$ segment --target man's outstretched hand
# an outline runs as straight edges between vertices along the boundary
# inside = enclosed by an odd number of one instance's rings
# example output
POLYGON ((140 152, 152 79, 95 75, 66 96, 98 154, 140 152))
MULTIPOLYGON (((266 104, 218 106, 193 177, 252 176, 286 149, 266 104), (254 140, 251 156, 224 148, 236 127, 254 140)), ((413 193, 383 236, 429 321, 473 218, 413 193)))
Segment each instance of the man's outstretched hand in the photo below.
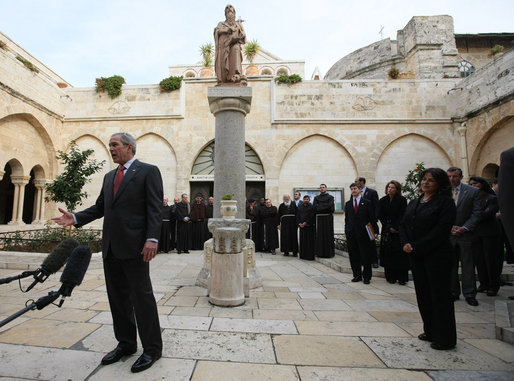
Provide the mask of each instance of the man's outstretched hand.
POLYGON ((68 212, 63 209, 59 208, 58 210, 62 213, 62 216, 54 218, 52 218, 53 221, 62 226, 69 226, 74 225, 74 221, 72 213, 68 212))

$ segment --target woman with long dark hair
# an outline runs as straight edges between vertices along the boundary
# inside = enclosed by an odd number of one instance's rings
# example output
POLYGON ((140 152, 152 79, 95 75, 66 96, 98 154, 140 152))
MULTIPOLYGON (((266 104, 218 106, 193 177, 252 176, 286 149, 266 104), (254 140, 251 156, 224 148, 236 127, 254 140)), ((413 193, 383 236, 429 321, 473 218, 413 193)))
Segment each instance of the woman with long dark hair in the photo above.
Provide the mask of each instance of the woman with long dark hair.
POLYGON ((397 280, 400 285, 405 285, 408 280, 409 260, 407 254, 402 250, 399 233, 399 227, 407 206, 407 199, 401 195, 401 185, 398 181, 392 180, 386 184, 385 191, 386 196, 382 197, 379 201, 378 206, 378 218, 382 225, 380 245, 380 263, 384 268, 385 276, 387 281, 393 285, 397 280))
POLYGON ((407 208, 400 227, 401 243, 404 251, 409 255, 414 282, 418 306, 424 325, 424 332, 417 337, 421 340, 430 341, 432 349, 441 350, 453 349, 456 344, 456 325, 453 298, 451 292, 451 274, 453 262, 452 250, 450 239, 451 230, 456 217, 456 207, 451 195, 451 186, 446 172, 439 168, 428 168, 423 171, 421 184, 422 194, 419 198, 412 200, 407 208))
POLYGON ((500 257, 498 254, 498 247, 500 228, 496 215, 499 210, 497 199, 491 187, 485 179, 477 176, 472 176, 469 181, 469 185, 479 188, 480 192, 479 196, 483 204, 483 211, 479 222, 474 231, 478 241, 476 245, 474 245, 477 270, 480 283, 477 292, 487 292, 488 297, 497 295, 500 285, 500 257))

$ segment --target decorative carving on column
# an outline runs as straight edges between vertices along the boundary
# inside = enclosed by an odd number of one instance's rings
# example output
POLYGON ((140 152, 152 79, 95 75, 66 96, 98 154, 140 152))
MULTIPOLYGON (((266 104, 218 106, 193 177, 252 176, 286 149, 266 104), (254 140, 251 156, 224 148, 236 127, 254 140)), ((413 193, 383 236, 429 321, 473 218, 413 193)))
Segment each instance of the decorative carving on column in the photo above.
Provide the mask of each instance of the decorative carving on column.
POLYGON ((462 122, 457 129, 458 134, 459 132, 460 140, 460 165, 463 172, 463 178, 466 183, 469 178, 469 168, 467 148, 467 142, 466 138, 467 126, 466 122, 462 122))
POLYGON ((23 215, 23 205, 24 201, 25 185, 29 183, 30 177, 26 176, 21 176, 11 175, 11 181, 15 188, 14 196, 13 201, 13 211, 12 218, 9 224, 23 225, 24 223, 22 219, 23 215))

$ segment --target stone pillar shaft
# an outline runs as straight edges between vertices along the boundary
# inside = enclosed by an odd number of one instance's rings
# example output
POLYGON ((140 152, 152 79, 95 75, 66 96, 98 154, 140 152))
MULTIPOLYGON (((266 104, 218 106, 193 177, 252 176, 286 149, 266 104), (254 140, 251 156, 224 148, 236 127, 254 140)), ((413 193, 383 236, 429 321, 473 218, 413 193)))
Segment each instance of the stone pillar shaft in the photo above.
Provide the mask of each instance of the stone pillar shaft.
POLYGON ((23 210, 25 189, 25 185, 29 183, 30 177, 22 176, 15 176, 11 175, 11 180, 14 186, 15 186, 15 190, 13 200, 13 210, 12 219, 8 224, 23 224, 23 210))
POLYGON ((469 167, 467 149, 467 142, 466 138, 467 126, 463 121, 457 129, 458 134, 459 132, 460 140, 459 144, 460 148, 460 166, 462 170, 463 174, 463 179, 466 183, 469 178, 469 167))
POLYGON ((216 117, 215 139, 214 204, 214 218, 221 218, 220 201, 222 196, 226 194, 233 194, 233 199, 238 201, 236 218, 245 219, 245 200, 246 196, 245 173, 245 116, 250 110, 252 89, 248 87, 225 87, 208 88, 208 99, 211 111, 216 117))

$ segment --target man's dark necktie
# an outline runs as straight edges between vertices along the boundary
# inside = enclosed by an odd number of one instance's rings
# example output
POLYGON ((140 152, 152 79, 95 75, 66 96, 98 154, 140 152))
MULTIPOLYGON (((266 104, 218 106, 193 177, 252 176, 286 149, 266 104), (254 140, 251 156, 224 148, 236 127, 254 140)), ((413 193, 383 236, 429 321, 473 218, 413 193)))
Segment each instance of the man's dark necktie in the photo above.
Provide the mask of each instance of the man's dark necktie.
POLYGON ((115 178, 113 192, 113 196, 115 196, 119 187, 120 184, 124 176, 124 172, 125 168, 122 164, 118 169, 118 171, 115 178))

